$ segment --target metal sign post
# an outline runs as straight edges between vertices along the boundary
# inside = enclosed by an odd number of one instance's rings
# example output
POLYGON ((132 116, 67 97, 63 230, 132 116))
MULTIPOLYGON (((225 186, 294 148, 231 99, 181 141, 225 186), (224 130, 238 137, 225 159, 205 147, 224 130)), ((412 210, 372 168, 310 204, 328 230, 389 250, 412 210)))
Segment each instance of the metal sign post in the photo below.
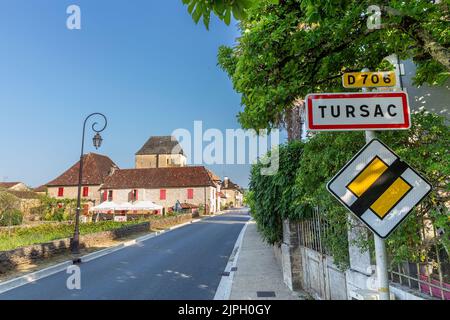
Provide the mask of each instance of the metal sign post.
MULTIPOLYGON (((376 272, 378 283, 378 291, 380 300, 390 300, 390 294, 388 273, 387 252, 386 247, 385 240, 378 236, 377 234, 373 233, 374 237, 375 250, 376 262, 376 272)), ((377 137, 375 131, 366 130, 365 133, 365 137, 366 143, 368 143, 377 137)), ((365 68, 360 71, 363 72, 367 72, 371 71, 367 68, 365 68)), ((366 87, 362 87, 362 92, 366 92, 368 91, 366 87)))
POLYGON ((332 131, 365 130, 366 145, 327 183, 327 190, 373 232, 375 245, 376 267, 378 286, 378 296, 380 300, 390 300, 387 253, 385 240, 406 218, 417 204, 431 192, 432 185, 416 171, 408 165, 386 145, 376 138, 375 130, 394 130, 409 129, 411 124, 407 93, 395 89, 399 87, 397 68, 395 72, 371 72, 364 68, 361 73, 354 73, 348 76, 343 76, 344 87, 361 88, 363 93, 314 93, 306 96, 307 126, 310 131, 332 131), (371 87, 383 87, 385 91, 388 83, 392 92, 369 92, 365 84, 371 87))

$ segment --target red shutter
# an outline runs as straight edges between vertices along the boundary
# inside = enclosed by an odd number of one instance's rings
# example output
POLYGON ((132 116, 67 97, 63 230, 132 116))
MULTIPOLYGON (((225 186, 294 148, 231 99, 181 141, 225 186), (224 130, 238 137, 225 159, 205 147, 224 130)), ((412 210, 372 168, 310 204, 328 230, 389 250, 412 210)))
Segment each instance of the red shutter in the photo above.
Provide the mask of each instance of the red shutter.
POLYGON ((61 187, 59 188, 58 189, 58 197, 63 197, 64 195, 64 189, 65 188, 61 187))
POLYGON ((106 189, 103 193, 103 201, 107 201, 107 192, 106 189))
POLYGON ((89 187, 83 187, 83 197, 88 197, 89 193, 89 187))
POLYGON ((193 199, 194 195, 194 190, 192 189, 187 189, 187 198, 189 199, 193 199))
POLYGON ((160 200, 166 200, 166 191, 165 189, 161 189, 160 192, 160 200))

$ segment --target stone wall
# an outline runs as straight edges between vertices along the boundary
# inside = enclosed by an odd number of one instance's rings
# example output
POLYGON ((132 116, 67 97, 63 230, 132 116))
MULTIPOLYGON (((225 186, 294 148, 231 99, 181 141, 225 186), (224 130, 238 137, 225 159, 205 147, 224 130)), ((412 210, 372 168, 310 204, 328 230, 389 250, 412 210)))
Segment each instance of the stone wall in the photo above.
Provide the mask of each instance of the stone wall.
POLYGON ((186 214, 169 217, 162 218, 157 220, 151 221, 151 225, 152 229, 164 229, 169 227, 175 225, 181 224, 189 221, 193 218, 195 218, 199 216, 199 214, 197 213, 194 213, 190 214, 186 214))
POLYGON ((135 168, 139 169, 142 168, 155 168, 160 167, 158 168, 175 167, 182 167, 186 166, 187 159, 184 155, 180 154, 162 154, 158 155, 136 155, 135 160, 135 168), (157 156, 160 158, 157 160, 157 156))
MULTIPOLYGON (((32 264, 36 262, 59 254, 68 253, 70 248, 70 238, 51 241, 47 243, 37 244, 8 251, 0 252, 0 274, 6 273, 15 269, 20 265, 27 264, 32 264)), ((84 235, 80 235, 80 248, 86 248, 95 247, 109 240, 119 239, 140 232, 148 232, 152 229, 161 229, 189 221, 193 218, 198 217, 198 214, 185 214, 183 215, 168 217, 152 221, 124 227, 113 230, 84 235)))

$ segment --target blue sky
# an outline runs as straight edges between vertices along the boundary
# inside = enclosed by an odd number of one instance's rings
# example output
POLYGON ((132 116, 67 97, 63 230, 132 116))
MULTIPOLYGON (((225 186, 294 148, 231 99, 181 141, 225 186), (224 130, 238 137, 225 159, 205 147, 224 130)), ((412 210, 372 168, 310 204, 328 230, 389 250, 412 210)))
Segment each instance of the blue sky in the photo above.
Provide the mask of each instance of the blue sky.
MULTIPOLYGON (((120 1, 116 0, 2 0, 0 15, 0 106, 1 112, 0 143, 3 152, 0 158, 0 181, 23 181, 32 186, 37 186, 54 178, 78 160, 83 117, 93 112, 101 112, 108 116, 109 126, 103 134, 104 144, 98 152, 109 156, 122 168, 134 167, 134 154, 150 135, 167 135, 177 128, 193 130, 193 120, 203 120, 203 128, 239 128, 236 115, 241 108, 239 96, 233 91, 231 83, 226 74, 217 67, 217 50, 220 45, 232 45, 238 35, 236 25, 228 26, 213 18, 208 32, 202 24, 195 25, 180 0, 161 1, 151 0, 120 1), (81 7, 82 30, 68 30, 66 26, 66 9, 71 3, 81 7)), ((220 176, 227 175, 240 184, 247 186, 249 165, 213 165, 212 169, 220 176)), ((87 151, 92 151, 89 131, 87 151)))

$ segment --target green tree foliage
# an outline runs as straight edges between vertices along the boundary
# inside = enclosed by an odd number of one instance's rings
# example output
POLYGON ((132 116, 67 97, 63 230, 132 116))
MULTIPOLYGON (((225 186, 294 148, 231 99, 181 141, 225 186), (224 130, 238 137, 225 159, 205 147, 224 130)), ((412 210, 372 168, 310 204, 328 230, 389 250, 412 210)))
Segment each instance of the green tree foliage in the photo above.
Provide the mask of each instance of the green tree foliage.
POLYGON ((296 99, 305 97, 308 93, 342 91, 341 78, 344 71, 358 71, 366 67, 372 70, 391 68, 383 59, 394 52, 402 59, 413 59, 418 67, 415 79, 416 83, 442 84, 448 78, 450 69, 449 55, 450 31, 448 3, 443 1, 436 5, 427 0, 405 1, 379 1, 382 10, 381 29, 367 29, 367 20, 371 14, 366 12, 373 1, 326 0, 280 0, 280 4, 274 4, 270 1, 261 0, 247 10, 247 15, 240 23, 241 35, 235 47, 221 47, 218 54, 219 64, 229 75, 237 92, 241 93, 241 102, 245 110, 238 115, 241 125, 245 128, 259 129, 277 127, 283 123, 283 116, 296 99))
MULTIPOLYGON (((339 133, 320 133, 315 135, 306 143, 301 145, 302 150, 296 150, 292 144, 280 146, 280 171, 274 176, 260 176, 259 171, 261 164, 253 165, 250 186, 251 198, 250 205, 253 213, 267 241, 272 244, 281 241, 282 219, 299 220, 309 218, 312 208, 319 206, 321 215, 331 228, 322 237, 325 245, 333 257, 336 264, 344 269, 348 264, 348 253, 347 232, 349 227, 347 219, 348 212, 326 189, 326 184, 351 158, 364 144, 364 136, 362 132, 343 132, 339 133)), ((407 261, 420 262, 433 250, 443 248, 448 252, 449 247, 450 219, 448 209, 444 204, 449 201, 450 159, 450 131, 443 117, 431 113, 421 112, 412 116, 412 129, 404 131, 390 131, 379 133, 378 137, 395 151, 399 156, 427 178, 433 184, 433 191, 392 234, 387 241, 388 249, 393 262, 407 261), (442 235, 437 237, 429 236, 433 229, 442 231, 442 235), (424 228, 429 231, 424 234, 424 228)), ((370 248, 373 244, 361 238, 354 241, 362 249, 370 248)))
MULTIPOLYGON (((237 20, 245 19, 246 15, 246 10, 253 6, 258 0, 182 0, 183 4, 187 5, 189 14, 190 14, 195 22, 196 24, 202 18, 203 22, 207 29, 209 28, 210 18, 212 12, 220 19, 229 25, 231 21, 231 15, 237 20)), ((271 3, 278 3, 278 0, 272 0, 271 3)))
MULTIPOLYGON (((41 220, 48 221, 60 221, 73 220, 76 208, 76 199, 58 199, 50 197, 46 195, 40 198, 40 205, 33 209, 33 213, 39 216, 41 220)), ((84 203, 80 204, 83 208, 84 203)))
POLYGON ((262 164, 258 163, 252 166, 250 184, 250 189, 247 195, 247 202, 251 209, 252 215, 256 221, 259 230, 266 241, 272 244, 279 242, 282 236, 282 220, 288 217, 294 194, 293 189, 295 182, 297 169, 299 165, 303 147, 303 143, 299 141, 294 141, 286 145, 279 146, 279 171, 274 175, 261 175, 262 164))

